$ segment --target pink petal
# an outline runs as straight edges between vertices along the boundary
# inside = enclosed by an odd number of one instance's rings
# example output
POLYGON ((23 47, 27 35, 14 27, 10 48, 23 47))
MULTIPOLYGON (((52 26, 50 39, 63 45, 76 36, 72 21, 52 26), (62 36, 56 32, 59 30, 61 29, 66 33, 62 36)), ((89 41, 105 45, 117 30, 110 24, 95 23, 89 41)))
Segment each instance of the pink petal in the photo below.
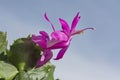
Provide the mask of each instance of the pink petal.
POLYGON ((44 51, 42 56, 37 62, 37 63, 35 67, 36 68, 40 67, 47 63, 52 57, 53 55, 52 51, 47 49, 47 50, 44 51), (45 59, 40 59, 43 58, 45 59))
POLYGON ((44 16, 47 21, 50 22, 49 18, 47 16, 45 12, 44 16))
POLYGON ((39 45, 40 47, 45 48, 46 48, 47 44, 45 43, 47 43, 46 38, 42 36, 38 36, 32 35, 32 41, 39 45))
POLYGON ((63 32, 59 31, 56 31, 51 34, 51 35, 53 39, 61 41, 67 41, 68 40, 68 36, 63 32))
POLYGON ((61 42, 62 41, 60 41, 53 39, 49 41, 47 45, 47 48, 52 49, 50 48, 55 46, 54 45, 61 42))
POLYGON ((47 38, 49 41, 49 37, 48 33, 47 33, 44 31, 40 31, 39 33, 43 36, 47 38))
POLYGON ((59 20, 62 26, 62 28, 66 35, 67 34, 69 37, 70 30, 69 26, 66 21, 60 18, 59 19, 59 20))
POLYGON ((47 44, 50 45, 46 48, 53 49, 59 49, 67 46, 70 45, 70 42, 72 38, 70 37, 67 41, 63 41, 53 40, 55 39, 51 40, 52 41, 47 44))
POLYGON ((53 31, 55 31, 55 29, 53 25, 47 16, 45 12, 44 16, 47 21, 51 24, 53 31))
POLYGON ((82 33, 83 31, 84 33, 84 31, 89 29, 94 30, 94 28, 87 28, 79 30, 78 30, 74 32, 71 33, 71 36, 82 33))
POLYGON ((71 32, 74 31, 79 20, 80 19, 79 12, 78 12, 76 16, 74 18, 72 22, 71 28, 71 32))
POLYGON ((69 45, 70 44, 70 40, 66 41, 62 41, 55 44, 49 47, 49 49, 60 49, 65 47, 69 45))
POLYGON ((54 60, 58 60, 62 58, 63 58, 64 55, 69 46, 65 46, 67 47, 62 48, 59 52, 57 56, 54 60))
POLYGON ((45 55, 42 55, 40 61, 44 61, 45 59, 45 55))

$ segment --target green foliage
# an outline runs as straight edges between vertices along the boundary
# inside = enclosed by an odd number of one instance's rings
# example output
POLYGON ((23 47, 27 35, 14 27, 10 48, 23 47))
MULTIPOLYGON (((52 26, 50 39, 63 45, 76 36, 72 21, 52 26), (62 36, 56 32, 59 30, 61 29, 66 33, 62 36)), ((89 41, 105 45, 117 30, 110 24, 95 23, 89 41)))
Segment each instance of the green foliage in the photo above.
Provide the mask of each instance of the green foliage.
POLYGON ((15 67, 12 65, 3 61, 0 61, 0 79, 1 80, 1 78, 7 80, 12 80, 14 77, 18 72, 16 68, 17 67, 15 67))
POLYGON ((29 72, 21 71, 17 74, 17 75, 14 80, 54 80, 54 75, 53 77, 55 66, 53 65, 49 62, 47 64, 39 68, 34 69, 34 68, 28 71, 29 72))
POLYGON ((17 75, 14 80, 30 80, 28 75, 27 72, 23 71, 20 71, 17 75))
POLYGON ((2 32, 0 32, 0 60, 6 60, 7 56, 6 55, 7 44, 6 37, 6 33, 2 32))
POLYGON ((6 51, 7 45, 6 37, 6 33, 2 32, 0 32, 0 54, 3 53, 7 52, 6 51))
POLYGON ((53 65, 49 62, 47 63, 43 66, 38 68, 34 68, 38 59, 42 56, 40 56, 41 54, 41 48, 37 46, 34 42, 31 41, 31 37, 30 36, 26 38, 20 38, 14 41, 15 42, 11 45, 9 50, 8 51, 7 46, 6 33, 2 32, 0 32, 0 80, 54 80, 54 74, 55 66, 53 65))
POLYGON ((31 80, 54 80, 54 77, 53 77, 55 66, 48 62, 47 64, 39 68, 35 69, 33 69, 29 71, 28 72, 30 79, 31 80))

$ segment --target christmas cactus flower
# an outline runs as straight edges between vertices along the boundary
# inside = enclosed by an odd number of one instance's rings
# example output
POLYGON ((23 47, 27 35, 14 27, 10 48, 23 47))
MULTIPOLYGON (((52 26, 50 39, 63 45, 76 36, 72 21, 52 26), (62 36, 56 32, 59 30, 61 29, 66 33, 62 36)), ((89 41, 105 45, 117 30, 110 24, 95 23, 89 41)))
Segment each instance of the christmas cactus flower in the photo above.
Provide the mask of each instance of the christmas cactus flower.
POLYGON ((41 56, 36 65, 36 69, 38 67, 40 67, 46 63, 52 58, 53 54, 51 50, 51 48, 50 50, 47 46, 50 40, 49 36, 48 35, 45 31, 40 31, 40 34, 42 35, 36 36, 37 35, 32 35, 32 41, 38 44, 41 48, 43 52, 42 56, 41 56))
POLYGON ((79 12, 78 12, 76 16, 74 18, 70 27, 67 22, 64 20, 60 18, 59 19, 59 20, 61 24, 62 29, 60 30, 55 30, 55 28, 47 16, 45 12, 45 15, 44 16, 47 21, 51 24, 53 31, 51 34, 51 40, 48 34, 44 31, 40 31, 40 35, 39 36, 33 35, 32 37, 32 41, 39 45, 42 49, 43 50, 43 54, 41 58, 40 59, 39 61, 38 59, 37 67, 39 67, 43 65, 51 59, 53 55, 52 52, 53 49, 60 49, 60 51, 58 53, 56 58, 54 58, 54 60, 58 60, 62 58, 64 55, 69 46, 73 36, 81 33, 88 29, 92 29, 92 30, 95 28, 88 28, 77 30, 75 29, 77 24, 80 19, 79 12))

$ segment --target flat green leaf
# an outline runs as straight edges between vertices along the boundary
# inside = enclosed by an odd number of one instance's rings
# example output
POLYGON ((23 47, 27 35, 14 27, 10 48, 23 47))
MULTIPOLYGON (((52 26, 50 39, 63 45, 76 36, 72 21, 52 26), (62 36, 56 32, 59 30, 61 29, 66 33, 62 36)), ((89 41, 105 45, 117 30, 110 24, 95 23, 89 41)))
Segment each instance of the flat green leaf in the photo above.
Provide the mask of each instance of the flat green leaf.
POLYGON ((53 65, 49 62, 47 64, 39 68, 34 69, 30 71, 28 71, 28 72, 30 79, 31 80, 54 80, 54 75, 53 77, 54 73, 55 66, 53 65))
POLYGON ((1 80, 1 78, 7 80, 12 80, 18 72, 16 68, 12 65, 8 63, 3 62, 5 61, 0 61, 0 79, 1 80))
POLYGON ((30 80, 28 75, 27 72, 23 71, 20 71, 17 75, 14 80, 30 80))
POLYGON ((3 53, 7 52, 6 51, 7 45, 6 37, 6 33, 2 32, 0 32, 0 54, 3 53))

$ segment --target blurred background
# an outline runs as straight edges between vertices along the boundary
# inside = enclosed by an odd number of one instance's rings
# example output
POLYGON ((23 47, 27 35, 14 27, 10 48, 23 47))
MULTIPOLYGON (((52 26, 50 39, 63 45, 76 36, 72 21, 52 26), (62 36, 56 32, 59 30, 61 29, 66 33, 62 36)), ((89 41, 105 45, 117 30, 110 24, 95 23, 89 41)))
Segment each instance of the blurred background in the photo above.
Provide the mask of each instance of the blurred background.
MULTIPOLYGON (((72 41, 70 46, 62 60, 56 61, 52 60, 52 62, 56 67, 55 72, 55 76, 56 78, 60 78, 62 80, 120 80, 120 27, 120 0, 0 0, 0 31, 2 31, 7 32, 7 36, 8 40, 9 40, 8 45, 12 44, 14 40, 20 37, 25 37, 30 34, 39 34, 39 30, 44 30, 50 33, 52 30, 50 25, 44 18, 44 13, 46 12, 56 29, 60 29, 61 27, 58 18, 62 18, 66 20, 70 26, 73 19, 77 12, 80 12, 81 19, 77 26, 77 29, 82 29, 88 27, 94 27, 95 29, 94 31, 88 30, 83 33, 83 34, 75 36, 74 37, 72 41)), ((54 57, 56 56, 57 52, 56 50, 54 53, 54 57)))

